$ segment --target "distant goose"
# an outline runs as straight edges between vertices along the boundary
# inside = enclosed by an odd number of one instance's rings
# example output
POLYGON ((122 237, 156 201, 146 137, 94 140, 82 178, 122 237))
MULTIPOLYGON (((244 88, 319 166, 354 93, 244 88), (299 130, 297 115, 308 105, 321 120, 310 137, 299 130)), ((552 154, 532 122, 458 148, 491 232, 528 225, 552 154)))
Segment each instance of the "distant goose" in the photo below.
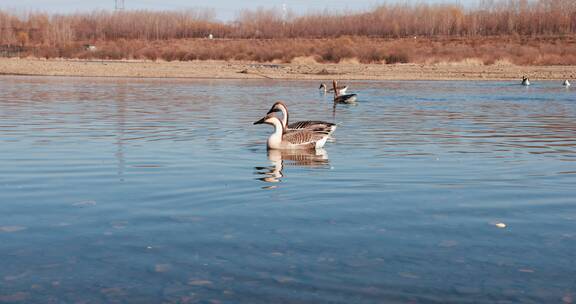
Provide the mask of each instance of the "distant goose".
POLYGON ((269 124, 275 127, 274 133, 268 138, 267 143, 268 149, 277 149, 281 150, 286 149, 313 149, 322 148, 326 142, 329 136, 327 132, 304 130, 306 129, 290 132, 286 132, 280 119, 272 114, 267 115, 253 124, 269 124))
POLYGON ((290 124, 289 123, 289 115, 287 107, 285 103, 279 101, 274 104, 268 112, 267 115, 276 112, 282 112, 283 116, 282 121, 283 126, 287 132, 304 129, 308 130, 329 132, 327 133, 331 134, 334 132, 337 127, 336 124, 323 121, 310 121, 312 120, 304 121, 300 121, 290 124))
POLYGON ((529 77, 523 76, 522 82, 521 84, 525 86, 529 86, 530 84, 530 82, 528 78, 529 77))
POLYGON ((333 83, 334 93, 335 91, 334 102, 337 103, 345 103, 349 104, 354 103, 357 101, 357 94, 349 94, 341 95, 334 89, 337 88, 337 81, 334 80, 333 83))
POLYGON ((563 86, 568 87, 572 84, 567 80, 566 79, 563 83, 563 86))
MULTIPOLYGON (((323 83, 322 82, 319 88, 320 89, 324 91, 324 93, 330 92, 334 92, 335 89, 333 88, 328 89, 326 85, 323 83)), ((345 94, 348 88, 348 86, 344 86, 342 87, 338 87, 338 95, 345 94)))

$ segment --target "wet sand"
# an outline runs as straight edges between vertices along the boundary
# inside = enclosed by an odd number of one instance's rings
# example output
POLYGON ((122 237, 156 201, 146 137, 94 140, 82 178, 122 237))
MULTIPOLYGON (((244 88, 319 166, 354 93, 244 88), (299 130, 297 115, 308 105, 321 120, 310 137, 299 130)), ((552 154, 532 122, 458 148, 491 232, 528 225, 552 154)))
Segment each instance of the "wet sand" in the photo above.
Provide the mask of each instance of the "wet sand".
POLYGON ((0 58, 0 75, 22 75, 108 77, 169 78, 204 78, 227 79, 312 79, 321 80, 332 79, 355 80, 518 80, 523 75, 528 75, 532 80, 541 79, 555 80, 574 79, 576 75, 576 66, 527 66, 505 65, 478 65, 450 63, 432 65, 410 64, 397 64, 393 65, 345 63, 335 64, 301 63, 279 64, 268 63, 268 64, 239 62, 211 61, 176 62, 85 60, 62 60, 18 59, 0 58))

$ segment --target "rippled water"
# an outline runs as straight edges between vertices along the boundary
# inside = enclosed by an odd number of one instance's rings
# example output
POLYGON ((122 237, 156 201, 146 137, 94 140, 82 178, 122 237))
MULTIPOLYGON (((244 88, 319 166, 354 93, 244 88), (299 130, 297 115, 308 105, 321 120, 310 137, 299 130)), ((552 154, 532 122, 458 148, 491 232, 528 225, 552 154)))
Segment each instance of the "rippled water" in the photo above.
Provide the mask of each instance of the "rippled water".
POLYGON ((161 80, 0 77, 0 302, 77 303, 146 302, 303 303, 484 302, 573 303, 576 296, 576 90, 566 90, 557 82, 537 82, 529 88, 506 82, 348 82, 359 95, 358 105, 334 105, 317 91, 317 81, 161 80), (265 142, 271 126, 252 126, 277 99, 288 102, 292 120, 307 119, 336 120, 340 125, 325 150, 314 153, 266 153, 265 142))

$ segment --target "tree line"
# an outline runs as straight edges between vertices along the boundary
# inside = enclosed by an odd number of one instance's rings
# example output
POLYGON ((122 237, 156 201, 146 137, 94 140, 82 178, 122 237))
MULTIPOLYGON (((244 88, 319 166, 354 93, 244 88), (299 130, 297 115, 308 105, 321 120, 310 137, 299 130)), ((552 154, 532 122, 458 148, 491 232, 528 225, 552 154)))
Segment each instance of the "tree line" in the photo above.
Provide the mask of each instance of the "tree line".
POLYGON ((63 14, 52 14, 37 12, 18 14, 0 10, 0 45, 31 45, 60 46, 76 42, 111 41, 122 39, 134 39, 151 41, 190 38, 204 38, 211 34, 216 38, 245 39, 304 38, 335 38, 345 36, 356 36, 390 38, 450 36, 459 37, 477 37, 503 35, 537 36, 542 35, 568 35, 576 33, 576 0, 484 0, 477 7, 469 8, 456 4, 430 4, 420 3, 384 4, 363 12, 326 11, 301 15, 292 13, 286 14, 274 9, 245 10, 240 12, 235 20, 228 22, 218 21, 214 10, 160 11, 96 11, 85 13, 63 14))

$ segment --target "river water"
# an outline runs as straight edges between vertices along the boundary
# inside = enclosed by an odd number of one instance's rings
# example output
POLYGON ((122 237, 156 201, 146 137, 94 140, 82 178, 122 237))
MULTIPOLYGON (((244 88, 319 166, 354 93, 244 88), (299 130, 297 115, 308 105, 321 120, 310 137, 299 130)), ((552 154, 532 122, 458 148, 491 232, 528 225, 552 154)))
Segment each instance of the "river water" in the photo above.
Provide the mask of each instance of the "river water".
POLYGON ((22 77, 1 76, 0 85, 0 302, 77 303, 163 303, 494 303, 573 303, 576 295, 576 90, 563 89, 560 82, 536 82, 529 88, 510 82, 379 81, 347 83, 359 97, 357 105, 333 105, 330 97, 319 94, 316 81, 234 80, 188 80, 22 77), (338 128, 323 150, 308 152, 267 152, 265 142, 273 128, 266 125, 254 125, 277 99, 288 103, 291 120, 318 119, 338 122, 338 128))

